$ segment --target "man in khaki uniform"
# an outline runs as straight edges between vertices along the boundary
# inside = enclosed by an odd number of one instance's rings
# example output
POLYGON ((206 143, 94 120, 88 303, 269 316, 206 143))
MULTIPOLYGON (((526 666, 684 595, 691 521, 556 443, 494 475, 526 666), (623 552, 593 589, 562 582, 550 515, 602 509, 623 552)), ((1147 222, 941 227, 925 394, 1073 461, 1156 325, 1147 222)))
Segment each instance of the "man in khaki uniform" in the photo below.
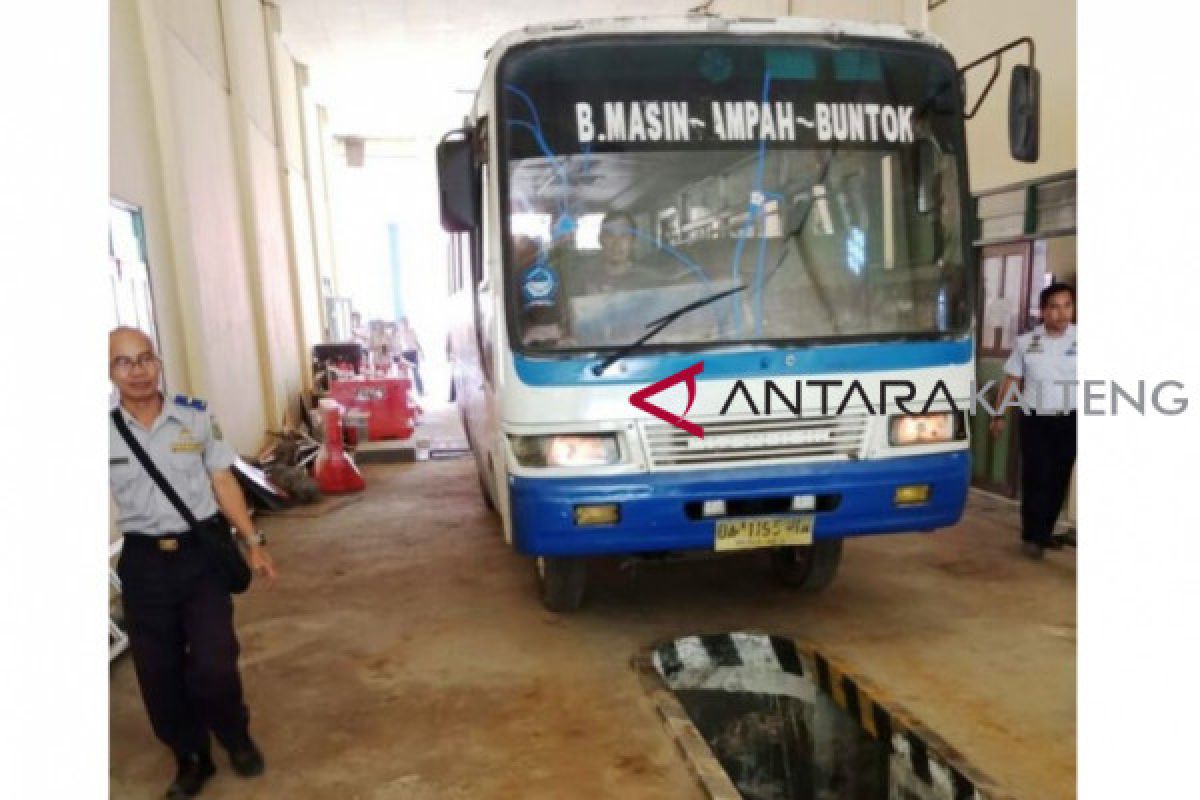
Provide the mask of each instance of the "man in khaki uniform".
MULTIPOLYGON (((1018 432, 1021 460, 1022 551, 1032 559, 1041 559, 1046 549, 1059 550, 1063 544, 1052 534, 1068 491, 1077 449, 1077 400, 1073 387, 1076 381, 1077 333, 1074 323, 1074 288, 1068 284, 1056 283, 1042 290, 1039 298, 1043 323, 1018 338, 1005 367, 1006 377, 1000 389, 999 402, 1004 402, 1014 384, 1020 385, 1022 394, 1031 406, 1031 414, 1022 416, 1018 432)), ((992 435, 999 435, 1006 423, 1001 415, 991 422, 992 435)))
MULTIPOLYGON (((228 585, 217 564, 198 543, 197 536, 133 453, 114 420, 110 419, 110 485, 117 512, 116 526, 123 536, 123 547, 117 567, 131 652, 145 706, 155 734, 174 752, 179 770, 166 795, 167 799, 196 796, 216 769, 210 756, 209 731, 228 750, 234 771, 246 778, 263 772, 264 759, 250 736, 237 663, 239 648, 233 626, 233 605, 228 585)), ((159 390, 161 364, 150 338, 134 328, 119 328, 110 333, 110 377, 120 396, 117 408, 126 428, 201 525, 222 512, 244 540, 250 568, 270 584, 277 577, 262 534, 255 531, 238 483, 230 470, 236 457, 202 402, 181 396, 167 402, 159 390)))

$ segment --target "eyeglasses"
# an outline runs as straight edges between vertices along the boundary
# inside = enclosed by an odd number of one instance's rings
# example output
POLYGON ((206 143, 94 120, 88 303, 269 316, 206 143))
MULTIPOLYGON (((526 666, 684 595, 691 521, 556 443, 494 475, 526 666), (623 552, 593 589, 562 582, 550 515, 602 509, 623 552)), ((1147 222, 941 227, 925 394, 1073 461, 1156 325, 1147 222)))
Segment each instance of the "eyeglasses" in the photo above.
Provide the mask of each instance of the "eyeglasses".
POLYGON ((151 352, 143 352, 135 358, 124 356, 119 356, 113 359, 111 367, 115 372, 126 373, 132 370, 135 366, 147 369, 157 366, 161 363, 159 357, 155 354, 151 352))

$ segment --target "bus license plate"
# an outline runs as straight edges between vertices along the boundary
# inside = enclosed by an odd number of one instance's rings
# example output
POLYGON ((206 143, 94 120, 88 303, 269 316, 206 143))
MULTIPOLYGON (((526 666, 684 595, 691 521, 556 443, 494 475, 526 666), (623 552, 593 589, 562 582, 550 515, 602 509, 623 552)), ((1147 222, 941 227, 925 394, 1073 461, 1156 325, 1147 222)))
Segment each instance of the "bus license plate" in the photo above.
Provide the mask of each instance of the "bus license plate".
POLYGON ((719 520, 716 523, 714 547, 716 551, 724 551, 786 546, 809 545, 813 543, 813 529, 814 519, 811 515, 798 517, 760 517, 756 518, 719 520))

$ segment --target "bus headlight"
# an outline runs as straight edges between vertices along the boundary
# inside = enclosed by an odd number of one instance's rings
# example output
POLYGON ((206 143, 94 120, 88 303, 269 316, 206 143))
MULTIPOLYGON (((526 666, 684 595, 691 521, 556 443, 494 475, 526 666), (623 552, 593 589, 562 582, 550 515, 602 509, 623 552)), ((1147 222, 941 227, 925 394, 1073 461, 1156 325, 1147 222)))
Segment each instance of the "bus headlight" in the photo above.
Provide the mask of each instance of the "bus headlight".
POLYGON ((965 425, 962 412, 950 412, 909 415, 898 415, 890 417, 889 432, 889 443, 893 446, 901 446, 943 443, 966 438, 965 425))
POLYGON ((616 434, 564 435, 534 436, 511 435, 510 440, 517 463, 523 467, 573 467, 606 466, 620 463, 620 449, 616 434))

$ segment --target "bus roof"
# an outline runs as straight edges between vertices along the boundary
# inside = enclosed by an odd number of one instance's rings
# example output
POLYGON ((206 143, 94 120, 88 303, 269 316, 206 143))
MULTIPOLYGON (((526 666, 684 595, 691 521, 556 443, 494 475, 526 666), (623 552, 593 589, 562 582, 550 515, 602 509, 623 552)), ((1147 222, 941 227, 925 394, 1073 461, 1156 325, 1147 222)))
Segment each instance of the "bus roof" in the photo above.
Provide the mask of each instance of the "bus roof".
POLYGON ((529 41, 617 33, 640 33, 702 32, 756 35, 778 33, 818 34, 917 41, 941 46, 941 41, 928 32, 888 23, 797 17, 734 17, 695 14, 684 16, 654 16, 564 20, 558 22, 534 24, 507 33, 499 38, 489 53, 498 57, 505 49, 529 41))
MULTIPOLYGON (((942 42, 929 32, 888 23, 797 17, 729 17, 712 14, 694 14, 685 16, 654 16, 567 20, 529 25, 502 35, 486 53, 487 64, 483 78, 484 86, 492 79, 498 62, 509 49, 529 42, 576 38, 597 35, 622 34, 705 33, 742 35, 801 34, 892 40, 914 42, 944 49, 942 42)), ((491 103, 486 92, 476 94, 475 115, 486 113, 491 103)))

